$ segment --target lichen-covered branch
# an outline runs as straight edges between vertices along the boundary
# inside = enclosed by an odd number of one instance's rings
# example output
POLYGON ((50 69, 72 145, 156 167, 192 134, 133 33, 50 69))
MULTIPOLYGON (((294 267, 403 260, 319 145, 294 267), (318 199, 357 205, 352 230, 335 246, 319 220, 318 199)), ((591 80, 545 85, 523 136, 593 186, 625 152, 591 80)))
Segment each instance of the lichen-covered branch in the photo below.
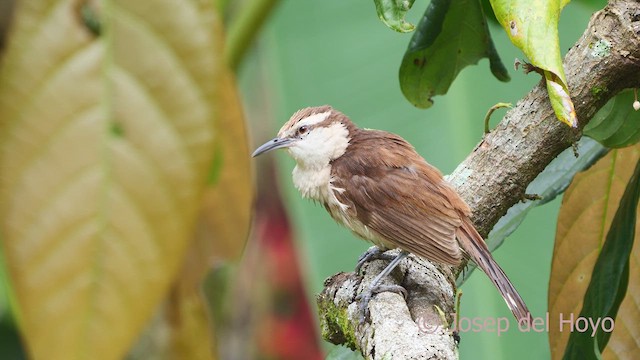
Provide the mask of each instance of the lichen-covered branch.
MULTIPOLYGON (((579 129, 570 129, 556 119, 543 84, 537 85, 507 113, 495 130, 486 136, 448 179, 473 210, 473 220, 481 234, 486 235, 510 207, 522 199, 528 185, 560 152, 569 147, 579 138, 582 129, 600 107, 623 89, 640 87, 640 1, 619 0, 609 2, 607 7, 593 15, 584 34, 569 51, 564 60, 564 66, 579 122, 579 129)), ((370 303, 370 319, 359 327, 355 297, 369 284, 372 278, 386 264, 379 260, 365 265, 362 278, 352 273, 340 273, 327 280, 324 291, 317 297, 324 338, 336 344, 342 344, 358 350, 366 357, 372 359, 457 359, 457 354, 454 334, 446 328, 454 308, 454 275, 460 270, 438 267, 415 257, 409 257, 403 261, 390 280, 403 285, 409 293, 406 300, 400 295, 389 293, 378 294, 370 303)))
POLYGON ((407 299, 399 294, 387 292, 377 294, 369 304, 370 318, 368 323, 359 326, 358 302, 354 300, 357 295, 369 286, 374 277, 388 264, 384 261, 376 260, 364 265, 361 278, 354 273, 339 273, 325 281, 325 290, 317 297, 321 314, 320 318, 323 338, 333 343, 347 346, 353 349, 359 349, 370 358, 381 359, 405 358, 410 359, 448 359, 457 358, 456 344, 450 326, 454 311, 455 279, 450 267, 438 266, 420 258, 411 255, 400 263, 389 278, 384 280, 383 284, 402 285, 407 291, 407 299))

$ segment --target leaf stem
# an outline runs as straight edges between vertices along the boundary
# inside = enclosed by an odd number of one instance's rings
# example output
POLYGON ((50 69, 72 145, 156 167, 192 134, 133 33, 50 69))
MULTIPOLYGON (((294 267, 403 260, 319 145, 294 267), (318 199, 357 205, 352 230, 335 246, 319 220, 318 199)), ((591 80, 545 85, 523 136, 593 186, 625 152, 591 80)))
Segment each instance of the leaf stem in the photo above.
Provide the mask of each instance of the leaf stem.
POLYGON ((235 72, 243 59, 246 52, 258 32, 279 1, 277 0, 251 0, 243 8, 237 17, 230 24, 228 29, 224 52, 225 59, 230 68, 235 72))

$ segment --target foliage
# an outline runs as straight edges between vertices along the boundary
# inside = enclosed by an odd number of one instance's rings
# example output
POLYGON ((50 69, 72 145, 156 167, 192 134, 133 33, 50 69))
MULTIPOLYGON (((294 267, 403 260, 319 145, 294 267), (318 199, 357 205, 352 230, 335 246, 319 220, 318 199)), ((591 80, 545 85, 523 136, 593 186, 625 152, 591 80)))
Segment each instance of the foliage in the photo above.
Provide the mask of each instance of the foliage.
MULTIPOLYGON (((426 108, 432 105, 431 96, 445 94, 458 73, 467 65, 474 64, 482 57, 489 57, 492 72, 499 80, 508 81, 509 77, 497 54, 487 27, 487 20, 480 0, 433 0, 428 7, 411 41, 402 63, 400 71, 400 84, 406 98, 417 107, 426 108)), ((524 0, 490 0, 496 18, 506 32, 512 43, 522 50, 532 63, 531 67, 542 74, 545 79, 552 106, 558 118, 571 127, 577 127, 577 119, 572 101, 569 94, 560 52, 557 26, 561 10, 569 0, 528 1, 524 0)), ((401 31, 411 31, 413 27, 407 26, 401 16, 412 6, 406 7, 404 2, 396 2, 386 1, 384 14, 394 14, 395 23, 389 23, 388 17, 380 16, 386 24, 395 30, 399 30, 398 21, 402 21, 404 26, 401 31)), ((376 2, 379 15, 382 7, 380 2, 376 2)))
POLYGON ((509 81, 509 76, 497 53, 490 35, 480 3, 476 0, 451 1, 447 0, 435 0, 430 3, 423 16, 403 58, 399 73, 401 89, 406 98, 415 106, 421 108, 429 108, 433 103, 432 96, 445 94, 460 71, 466 66, 477 63, 483 57, 489 58, 491 70, 495 77, 502 81, 509 81))
POLYGON ((379 17, 384 23, 392 29, 399 32, 410 32, 414 30, 416 26, 404 20, 406 13, 412 6, 415 0, 374 0, 376 6, 376 10, 379 17))
POLYGON ((584 130, 584 134, 598 141, 604 145, 611 148, 621 148, 632 145, 640 141, 640 112, 633 109, 634 93, 629 90, 621 93, 607 102, 607 104, 601 108, 587 125, 584 130))
POLYGON ((561 10, 569 0, 552 0, 540 1, 518 0, 492 0, 491 4, 497 19, 515 46, 521 49, 530 60, 533 66, 542 71, 547 85, 547 89, 552 106, 558 119, 572 127, 577 127, 577 119, 572 101, 569 94, 560 51, 557 26, 561 10))
MULTIPOLYGON (((216 332, 200 285, 212 264, 237 261, 243 251, 249 226, 253 196, 247 131, 233 75, 223 64, 223 58, 236 70, 277 0, 171 2, 167 0, 121 1, 19 0, 0 68, 0 224, 2 252, 11 286, 11 301, 31 358, 118 358, 129 352, 130 358, 214 358, 216 332), (223 46, 222 11, 226 14, 227 41, 223 46)), ((446 169, 456 163, 481 136, 480 111, 498 100, 515 101, 528 86, 519 78, 508 88, 495 88, 474 73, 459 75, 464 67, 488 58, 493 75, 502 81, 510 79, 498 56, 483 10, 478 0, 432 0, 404 54, 400 70, 400 88, 410 102, 419 107, 431 107, 433 95, 449 94, 428 113, 431 118, 452 118, 456 122, 430 122, 428 133, 419 121, 394 121, 425 117, 414 109, 407 109, 393 97, 398 85, 388 81, 404 43, 367 28, 366 32, 345 31, 341 24, 358 25, 352 20, 369 4, 341 3, 340 8, 321 2, 289 2, 287 6, 305 10, 280 16, 265 38, 264 54, 251 59, 263 73, 245 72, 243 100, 262 95, 248 106, 264 120, 312 103, 328 102, 346 110, 365 125, 402 132, 429 160, 446 169)), ((309 274, 311 288, 321 286, 323 276, 351 266, 365 243, 350 242, 318 208, 301 204, 285 181, 290 217, 296 221, 305 269, 299 273, 292 241, 278 242, 286 237, 272 217, 287 217, 266 205, 263 220, 276 228, 265 236, 263 270, 244 266, 243 275, 252 289, 258 272, 261 286, 272 286, 275 331, 261 329, 274 354, 286 354, 288 331, 300 334, 311 322, 303 302, 300 275, 309 274)), ((556 24, 565 1, 534 2, 543 3, 492 1, 493 8, 509 39, 519 47, 546 79, 553 106, 559 118, 573 127, 576 121, 561 65, 556 24)), ((594 142, 583 139, 578 160, 567 151, 528 188, 544 200, 517 204, 492 232, 488 242, 495 248, 516 229, 529 210, 560 195, 573 175, 600 157, 605 150, 594 142)), ((634 145, 638 136, 626 93, 603 109, 586 133, 609 147, 634 145)), ((397 32, 413 31, 409 10, 415 1, 374 0, 379 17, 397 32)), ((624 300, 608 349, 627 346, 623 337, 637 332, 637 309, 624 300)), ((312 332, 306 332, 299 349, 318 356, 312 332)), ((480 356, 478 334, 465 338, 461 346, 480 356)), ((596 219, 607 226, 617 202, 611 194, 607 215, 596 219)), ((519 354, 523 343, 530 347, 536 340, 523 337, 510 342, 519 354)), ((580 302, 591 269, 581 279, 584 286, 569 297, 580 302)), ((225 297, 221 285, 208 288, 208 297, 225 297)), ((245 311, 246 301, 230 301, 236 311, 245 311)), ((259 203, 279 197, 272 187, 259 203)), ((556 258, 578 259, 580 254, 563 255, 557 250, 556 258)), ((607 54, 606 42, 597 46, 598 54, 607 54)), ((553 283, 562 273, 554 262, 553 283)), ((493 310, 484 297, 478 307, 493 310)), ((514 268, 530 259, 512 259, 514 268)), ((563 213, 581 208, 564 204, 563 213)), ((516 55, 502 42, 509 59, 516 55)), ((633 279, 628 293, 638 293, 633 279)), ((614 259, 603 252, 602 261, 614 259)))
POLYGON ((212 358, 213 340, 200 284, 214 257, 223 254, 222 246, 215 243, 225 236, 227 252, 239 256, 246 238, 252 195, 244 122, 231 77, 222 60, 222 29, 213 2, 135 1, 84 2, 19 0, 0 70, 0 204, 2 246, 15 306, 15 312, 29 356, 38 359, 123 358, 156 311, 156 316, 145 334, 162 334, 163 343, 154 350, 173 358, 212 358), (201 211, 205 220, 230 215, 237 230, 233 239, 214 228, 213 242, 193 240, 193 227, 201 211), (225 205, 225 212, 201 206, 216 151, 222 171, 216 183, 208 185, 221 206, 225 196, 237 194, 233 206, 225 205), (229 162, 238 160, 231 172, 229 162))
POLYGON ((625 149, 613 150, 590 169, 576 176, 565 195, 559 218, 549 290, 549 308, 551 323, 549 337, 553 358, 584 359, 597 359, 609 340, 612 346, 607 349, 606 356, 632 356, 639 351, 631 334, 638 326, 637 318, 638 306, 634 300, 638 295, 638 263, 636 259, 639 247, 633 247, 633 261, 629 260, 636 231, 636 212, 638 196, 638 178, 640 170, 640 147, 636 145, 625 149), (603 326, 590 326, 589 331, 570 330, 582 324, 577 321, 578 317, 591 320, 595 323, 609 317, 615 320, 615 324, 606 325, 605 329, 615 331, 603 331, 603 326), (571 322, 560 323, 561 316, 564 320, 575 319, 571 322))

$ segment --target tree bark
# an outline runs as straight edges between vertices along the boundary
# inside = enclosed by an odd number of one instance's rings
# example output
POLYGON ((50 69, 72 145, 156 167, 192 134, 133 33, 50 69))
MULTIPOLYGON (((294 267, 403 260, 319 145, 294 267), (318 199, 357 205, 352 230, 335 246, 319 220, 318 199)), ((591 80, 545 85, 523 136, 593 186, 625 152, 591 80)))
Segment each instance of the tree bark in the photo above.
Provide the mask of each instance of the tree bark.
MULTIPOLYGON (((603 9, 593 15, 585 32, 569 51, 564 60, 564 67, 579 123, 578 129, 572 129, 557 120, 549 102, 544 82, 538 84, 506 114, 496 129, 484 138, 448 179, 473 210, 472 219, 479 232, 485 236, 509 208, 521 200, 529 183, 561 152, 576 142, 586 124, 607 101, 624 89, 640 87, 640 0, 613 0, 603 9)), ((318 301, 323 337, 334 344, 341 344, 360 351, 367 359, 458 359, 456 337, 449 329, 454 311, 455 277, 462 269, 439 266, 411 255, 401 262, 398 268, 387 281, 404 286, 408 293, 406 301, 400 294, 380 293, 372 299, 369 306, 370 316, 364 324, 359 325, 356 296, 368 287, 374 277, 387 263, 377 260, 364 265, 362 278, 353 273, 340 273, 328 279, 318 301)))

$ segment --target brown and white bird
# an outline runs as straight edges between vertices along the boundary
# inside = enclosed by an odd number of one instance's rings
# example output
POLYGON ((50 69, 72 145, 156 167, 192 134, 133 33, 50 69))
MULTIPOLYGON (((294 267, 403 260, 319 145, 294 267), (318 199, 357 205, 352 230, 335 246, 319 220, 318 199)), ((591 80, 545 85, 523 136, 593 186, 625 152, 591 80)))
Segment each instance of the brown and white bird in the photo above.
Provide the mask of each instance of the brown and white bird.
POLYGON ((444 180, 440 171, 426 162, 406 140, 389 132, 359 128, 345 115, 329 106, 300 109, 283 126, 276 137, 255 150, 254 157, 274 149, 286 148, 297 164, 292 173, 294 185, 303 196, 322 203, 333 218, 362 238, 371 242, 382 250, 401 248, 402 252, 373 283, 372 288, 409 252, 429 260, 450 265, 459 265, 464 257, 469 257, 488 275, 517 319, 521 320, 529 317, 529 310, 521 297, 498 264, 494 260, 485 243, 470 221, 470 209, 451 186, 444 180))

